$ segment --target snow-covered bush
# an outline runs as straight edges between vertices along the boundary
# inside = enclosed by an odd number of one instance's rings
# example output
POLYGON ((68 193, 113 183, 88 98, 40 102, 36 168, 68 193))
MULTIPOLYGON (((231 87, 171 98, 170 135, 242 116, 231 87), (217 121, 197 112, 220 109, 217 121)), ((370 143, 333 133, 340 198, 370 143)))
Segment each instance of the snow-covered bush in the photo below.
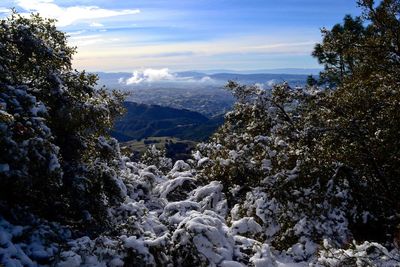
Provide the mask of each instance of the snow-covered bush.
POLYGON ((8 18, 0 20, 0 145, 0 199, 6 201, 11 205, 29 205, 32 210, 50 218, 67 221, 84 219, 88 222, 87 226, 101 224, 106 221, 107 208, 112 204, 122 200, 124 196, 124 189, 119 175, 123 168, 117 143, 106 137, 115 117, 122 112, 122 94, 109 92, 104 89, 95 89, 96 76, 72 70, 71 61, 75 49, 67 45, 66 35, 56 29, 52 20, 46 20, 37 15, 27 18, 13 12, 8 18))
MULTIPOLYGON (((388 45, 382 52, 399 51, 391 47, 392 35, 386 35, 385 29, 393 32, 399 6, 397 2, 391 5, 384 3, 375 9, 386 25, 378 25, 374 7, 365 1, 361 1, 371 25, 357 33, 352 27, 365 27, 360 23, 346 17, 344 25, 337 25, 330 31, 324 30, 325 37, 323 45, 317 47, 329 57, 329 52, 340 59, 340 51, 330 48, 334 45, 342 45, 343 35, 369 32, 364 36, 358 36, 359 48, 371 52, 371 57, 360 58, 360 62, 352 62, 351 70, 344 71, 338 87, 322 89, 314 86, 305 88, 292 88, 285 84, 274 86, 269 92, 257 87, 230 82, 227 86, 237 100, 233 110, 227 114, 225 122, 208 143, 199 145, 199 151, 195 155, 199 173, 205 181, 220 180, 224 185, 224 191, 227 195, 229 208, 248 205, 246 197, 257 192, 265 193, 264 209, 271 210, 266 229, 274 225, 274 235, 268 237, 278 249, 288 249, 305 238, 320 245, 325 237, 340 246, 345 245, 353 238, 361 241, 367 239, 382 241, 392 244, 400 223, 398 207, 400 187, 398 182, 400 161, 398 137, 400 121, 398 110, 400 102, 398 56, 387 62, 388 69, 370 69, 373 64, 381 64, 375 56, 380 53, 370 51, 372 39, 379 38, 388 45)), ((323 61, 327 68, 334 67, 334 63, 323 61)), ((356 50, 354 56, 364 57, 365 53, 360 56, 356 50)), ((242 213, 250 211, 244 207, 242 213)))
POLYGON ((150 145, 152 146, 149 146, 141 157, 140 161, 147 165, 154 165, 160 170, 164 172, 168 171, 171 169, 172 165, 172 161, 171 159, 166 157, 166 154, 165 149, 159 149, 154 145, 150 145))
POLYGON ((318 257, 315 264, 317 266, 330 266, 334 267, 345 266, 355 266, 359 267, 364 266, 375 266, 379 267, 388 266, 400 266, 400 255, 398 249, 394 249, 390 251, 379 243, 365 241, 361 244, 352 243, 347 249, 334 249, 325 241, 324 246, 319 253, 318 257))
POLYGON ((13 200, 17 203, 26 205, 32 202, 37 203, 37 207, 45 208, 57 201, 62 185, 62 172, 60 167, 59 154, 59 148, 53 143, 54 139, 51 131, 47 126, 45 122, 45 118, 47 114, 47 110, 43 103, 37 100, 28 90, 28 86, 13 86, 4 84, 0 84, 0 167, 0 194, 2 198, 13 200))
MULTIPOLYGON (((275 246, 281 249, 288 249, 305 237, 320 245, 325 237, 338 246, 346 245, 353 238, 359 241, 370 240, 379 241, 391 245, 398 234, 400 190, 398 179, 400 173, 399 134, 400 117, 397 111, 400 107, 399 72, 400 47, 397 39, 399 24, 398 12, 400 8, 398 1, 384 1, 376 6, 373 1, 358 1, 364 12, 364 18, 353 18, 346 16, 343 24, 337 24, 331 30, 323 29, 323 42, 317 45, 314 54, 325 67, 322 77, 330 84, 339 85, 335 88, 291 88, 286 84, 274 86, 269 92, 257 87, 230 82, 227 86, 237 100, 233 110, 226 115, 226 121, 208 143, 199 145, 199 152, 195 155, 199 172, 207 182, 216 179, 224 183, 224 191, 227 195, 229 208, 238 208, 238 214, 249 213, 249 196, 264 194, 263 212, 269 214, 266 229, 274 228, 273 235, 267 235, 275 246)), ((260 200, 255 197, 255 202, 260 205, 260 200)))

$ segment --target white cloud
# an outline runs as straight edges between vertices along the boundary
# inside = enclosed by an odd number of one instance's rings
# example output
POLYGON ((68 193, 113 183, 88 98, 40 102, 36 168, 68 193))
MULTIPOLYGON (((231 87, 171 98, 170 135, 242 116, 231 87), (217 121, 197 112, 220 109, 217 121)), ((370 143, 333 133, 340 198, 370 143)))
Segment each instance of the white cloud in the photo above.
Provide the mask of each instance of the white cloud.
MULTIPOLYGON (((78 32, 75 33, 68 33, 69 37, 69 43, 74 46, 77 46, 79 50, 79 48, 95 45, 97 46, 102 44, 106 44, 108 45, 113 44, 120 41, 120 39, 118 38, 108 38, 102 34, 98 34, 82 35, 78 32)), ((93 49, 93 47, 90 48, 93 49)))
POLYGON ((73 36, 80 35, 86 32, 85 30, 78 30, 80 31, 67 32, 68 37, 69 36, 73 36))
POLYGON ((134 71, 132 75, 133 76, 126 80, 126 84, 129 85, 134 84, 138 84, 144 82, 151 82, 164 81, 173 80, 177 77, 172 73, 170 72, 168 68, 157 69, 153 69, 149 68, 141 71, 134 71))
POLYGON ((54 3, 54 0, 16 0, 17 5, 25 10, 29 12, 38 12, 43 16, 49 18, 54 18, 59 21, 55 24, 62 27, 70 25, 79 21, 84 21, 117 16, 132 14, 136 14, 141 13, 139 9, 116 10, 104 9, 100 8, 97 6, 79 6, 61 7, 54 3))
POLYGON ((205 83, 213 83, 214 81, 211 77, 207 76, 205 76, 201 78, 200 81, 200 82, 205 83))
POLYGON ((9 8, 1 7, 0 8, 0 13, 9 13, 11 10, 9 8))
POLYGON ((121 84, 132 85, 136 85, 144 83, 161 82, 171 82, 183 84, 185 83, 190 84, 197 83, 210 84, 214 84, 218 83, 217 81, 208 76, 197 77, 187 76, 182 76, 185 74, 179 73, 175 73, 171 72, 168 68, 163 68, 159 69, 147 68, 149 69, 139 70, 133 71, 132 75, 129 79, 119 78, 117 82, 121 84))
POLYGON ((93 22, 88 26, 93 27, 104 27, 104 25, 100 23, 96 22, 93 22))

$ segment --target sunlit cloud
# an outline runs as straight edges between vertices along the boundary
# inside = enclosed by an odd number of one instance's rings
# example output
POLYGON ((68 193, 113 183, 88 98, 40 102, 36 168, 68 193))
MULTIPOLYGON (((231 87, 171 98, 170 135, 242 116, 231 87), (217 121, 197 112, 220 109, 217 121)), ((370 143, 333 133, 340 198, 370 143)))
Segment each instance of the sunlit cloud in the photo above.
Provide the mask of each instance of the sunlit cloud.
POLYGON ((36 12, 40 13, 44 17, 57 19, 56 25, 62 27, 70 25, 80 21, 90 21, 96 19, 106 18, 111 17, 136 14, 140 13, 139 9, 114 10, 101 8, 97 6, 85 6, 81 5, 65 7, 62 7, 53 2, 55 0, 17 0, 16 4, 23 9, 28 12, 36 12))
POLYGON ((71 45, 79 47, 83 47, 94 45, 109 45, 116 42, 120 41, 120 39, 118 38, 110 38, 105 36, 101 34, 88 35, 72 34, 73 35, 69 34, 70 35, 69 42, 71 45))
MULTIPOLYGON (((226 39, 216 40, 205 42, 181 42, 162 44, 138 44, 134 46, 130 45, 130 41, 123 38, 112 46, 108 43, 103 45, 100 42, 96 43, 96 50, 91 47, 79 47, 79 42, 75 42, 74 45, 78 45, 78 53, 74 60, 77 65, 88 66, 94 68, 102 62, 103 65, 112 66, 112 70, 127 70, 143 66, 154 68, 158 68, 164 65, 172 66, 176 69, 181 69, 183 64, 192 65, 192 69, 198 69, 200 64, 210 65, 208 68, 215 68, 225 63, 232 63, 234 59, 243 58, 249 58, 253 55, 259 62, 262 55, 268 55, 275 58, 277 55, 300 56, 309 57, 314 45, 317 41, 302 40, 295 42, 282 42, 261 38, 243 36, 236 40, 226 39), (224 57, 224 62, 219 58, 224 57), (235 46, 231 45, 235 42, 235 46)), ((85 40, 81 39, 80 42, 88 43, 85 40)), ((295 67, 301 67, 301 65, 295 65, 295 67)), ((279 67, 285 67, 281 65, 279 67)))
POLYGON ((0 18, 9 15, 9 7, 15 7, 17 11, 25 15, 35 11, 45 17, 58 19, 57 26, 61 26, 60 31, 67 31, 69 44, 77 47, 77 52, 74 56, 73 67, 95 71, 131 71, 135 69, 163 69, 166 65, 171 70, 210 69, 222 68, 226 69, 289 68, 318 68, 318 62, 310 56, 316 42, 321 42, 320 27, 329 28, 338 22, 346 12, 357 16, 356 5, 347 0, 327 1, 303 1, 301 5, 295 5, 293 0, 271 1, 258 1, 250 5, 244 1, 231 1, 228 8, 225 1, 214 1, 210 6, 210 0, 184 1, 180 0, 158 1, 139 0, 135 1, 83 0, 1 0, 0 5, 0 18))
POLYGON ((11 12, 11 9, 10 8, 0 7, 0 13, 7 13, 11 12))
POLYGON ((126 80, 126 84, 129 85, 134 84, 138 84, 144 82, 152 82, 161 81, 172 80, 176 77, 171 73, 168 68, 158 69, 149 69, 151 68, 140 71, 134 71, 131 77, 126 80))
POLYGON ((159 69, 151 68, 140 70, 136 70, 132 72, 132 76, 126 79, 122 78, 118 78, 118 83, 126 85, 136 85, 144 83, 163 83, 167 82, 180 83, 191 83, 198 82, 202 83, 213 84, 218 82, 206 75, 199 77, 195 77, 172 72, 169 68, 161 68, 159 69))
POLYGON ((205 76, 203 77, 199 80, 201 83, 214 83, 215 81, 215 80, 208 76, 205 76))
POLYGON ((88 25, 91 27, 104 27, 104 25, 100 23, 96 22, 92 22, 92 23, 88 25))
POLYGON ((69 37, 70 36, 80 35, 86 32, 86 30, 80 30, 78 31, 68 32, 66 33, 69 37))

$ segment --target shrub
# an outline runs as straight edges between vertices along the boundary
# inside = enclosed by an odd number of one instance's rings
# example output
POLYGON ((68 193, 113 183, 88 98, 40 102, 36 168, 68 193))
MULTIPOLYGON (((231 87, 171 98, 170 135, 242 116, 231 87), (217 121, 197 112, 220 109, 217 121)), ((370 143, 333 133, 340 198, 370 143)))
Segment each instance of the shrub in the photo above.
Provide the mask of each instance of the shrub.
POLYGON ((1 199, 15 205, 27 205, 47 216, 69 221, 85 218, 92 222, 102 223, 107 206, 121 198, 123 188, 119 187, 120 159, 119 150, 115 150, 118 145, 108 137, 108 129, 112 126, 114 118, 122 113, 123 94, 95 88, 97 76, 72 70, 71 61, 76 49, 67 45, 67 36, 62 32, 57 30, 53 20, 42 19, 39 15, 31 15, 28 19, 14 12, 6 19, 0 20, 0 103, 1 107, 0 136, 0 158, 1 174, 0 179, 1 199))

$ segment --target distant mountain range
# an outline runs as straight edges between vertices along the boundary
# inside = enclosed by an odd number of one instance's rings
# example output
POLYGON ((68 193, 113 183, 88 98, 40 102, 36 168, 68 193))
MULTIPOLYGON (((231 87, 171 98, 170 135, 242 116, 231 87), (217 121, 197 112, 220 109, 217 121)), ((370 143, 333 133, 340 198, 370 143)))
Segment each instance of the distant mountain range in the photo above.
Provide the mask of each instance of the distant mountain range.
POLYGON ((234 80, 242 83, 251 84, 261 84, 267 87, 276 83, 280 83, 285 81, 294 86, 303 86, 306 82, 307 76, 311 74, 317 76, 320 70, 318 69, 276 69, 272 70, 239 71, 221 70, 214 70, 201 72, 197 71, 168 72, 166 77, 150 77, 143 76, 143 79, 130 82, 134 74, 126 72, 117 72, 113 73, 105 72, 98 72, 99 78, 99 85, 104 85, 108 87, 126 89, 138 89, 159 87, 168 88, 189 88, 197 89, 206 87, 221 87, 226 84, 228 80, 234 80))
POLYGON ((218 116, 210 119, 197 112, 181 109, 151 105, 140 104, 132 102, 125 102, 126 114, 116 122, 113 130, 111 131, 111 135, 121 142, 125 142, 133 140, 138 140, 149 137, 162 137, 166 136, 189 140, 199 141, 206 140, 223 122, 223 116, 218 116))
POLYGON ((322 70, 323 69, 315 68, 278 68, 276 69, 269 69, 247 70, 231 70, 227 69, 207 70, 201 70, 197 71, 200 72, 208 74, 224 73, 241 74, 288 74, 309 75, 319 75, 319 74, 322 70))

